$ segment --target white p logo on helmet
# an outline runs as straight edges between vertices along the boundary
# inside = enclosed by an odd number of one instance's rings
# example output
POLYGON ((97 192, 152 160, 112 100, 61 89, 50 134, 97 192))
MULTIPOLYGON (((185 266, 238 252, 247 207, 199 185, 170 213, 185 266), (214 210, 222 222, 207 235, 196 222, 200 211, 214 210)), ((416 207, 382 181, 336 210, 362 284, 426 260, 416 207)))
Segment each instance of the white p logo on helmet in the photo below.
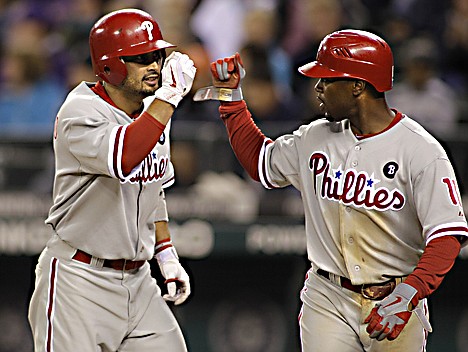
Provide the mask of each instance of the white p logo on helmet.
POLYGON ((141 26, 142 28, 143 29, 147 31, 148 33, 149 40, 153 40, 153 36, 152 32, 153 28, 153 23, 149 21, 144 21, 141 26))

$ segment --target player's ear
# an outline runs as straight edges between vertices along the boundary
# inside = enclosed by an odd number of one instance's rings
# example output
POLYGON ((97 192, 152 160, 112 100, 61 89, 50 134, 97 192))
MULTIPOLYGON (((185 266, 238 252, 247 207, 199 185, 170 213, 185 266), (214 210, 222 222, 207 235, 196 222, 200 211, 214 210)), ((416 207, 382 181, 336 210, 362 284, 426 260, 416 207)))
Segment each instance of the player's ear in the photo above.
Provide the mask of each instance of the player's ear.
POLYGON ((367 84, 367 82, 362 80, 355 80, 353 84, 353 95, 357 96, 361 94, 366 88, 367 84))

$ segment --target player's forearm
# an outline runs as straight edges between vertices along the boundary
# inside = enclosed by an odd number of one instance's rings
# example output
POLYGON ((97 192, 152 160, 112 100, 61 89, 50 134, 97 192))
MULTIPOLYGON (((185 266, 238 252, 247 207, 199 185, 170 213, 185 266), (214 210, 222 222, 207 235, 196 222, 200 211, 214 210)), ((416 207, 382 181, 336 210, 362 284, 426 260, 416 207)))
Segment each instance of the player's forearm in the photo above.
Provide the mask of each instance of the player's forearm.
POLYGON ((255 181, 260 181, 258 170, 258 164, 260 151, 264 142, 265 138, 263 134, 254 123, 244 101, 238 102, 222 103, 219 110, 222 119, 226 126, 228 133, 230 142, 236 156, 241 164, 244 168, 255 181))
POLYGON ((174 250, 174 248, 171 239, 168 222, 166 221, 159 221, 155 222, 155 239, 156 237, 155 246, 155 254, 157 255, 162 252, 169 248, 172 250, 170 251, 174 250))
POLYGON ((157 100, 155 100, 145 112, 127 127, 122 155, 122 169, 125 175, 129 174, 133 168, 137 166, 151 151, 158 141, 173 113, 174 109, 170 104, 157 100))
POLYGON ((159 242, 170 239, 170 235, 169 226, 167 221, 156 221, 155 224, 156 242, 159 242))
POLYGON ((437 238, 429 242, 416 268, 408 277, 405 282, 418 290, 417 298, 420 300, 430 295, 439 287, 445 276, 452 267, 459 253, 461 246, 457 238, 453 236, 445 236, 443 237, 437 238))
POLYGON ((154 99, 154 100, 149 106, 146 111, 146 112, 150 115, 157 121, 165 126, 173 115, 175 108, 174 106, 164 101, 162 101, 158 99, 154 99))

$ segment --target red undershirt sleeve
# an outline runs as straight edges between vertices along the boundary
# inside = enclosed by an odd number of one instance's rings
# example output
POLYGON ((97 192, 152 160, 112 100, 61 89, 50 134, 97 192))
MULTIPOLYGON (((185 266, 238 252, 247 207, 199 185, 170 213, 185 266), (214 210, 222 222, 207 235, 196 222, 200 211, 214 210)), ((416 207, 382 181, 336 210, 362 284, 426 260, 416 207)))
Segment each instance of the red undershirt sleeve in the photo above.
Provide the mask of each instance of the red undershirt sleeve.
POLYGON ((254 180, 260 181, 258 170, 258 164, 260 152, 263 144, 266 138, 257 126, 255 125, 244 101, 230 102, 222 103, 219 109, 220 115, 227 129, 230 143, 237 158, 243 167, 254 180))
POLYGON ((418 301, 430 295, 439 287, 445 276, 453 266, 462 246, 456 236, 443 236, 430 241, 426 247, 415 269, 407 278, 405 282, 418 290, 416 297, 418 301))
POLYGON ((128 126, 125 133, 123 150, 122 153, 122 170, 125 175, 128 175, 152 150, 158 141, 165 128, 165 126, 155 119, 147 112, 143 112, 139 117, 128 126))

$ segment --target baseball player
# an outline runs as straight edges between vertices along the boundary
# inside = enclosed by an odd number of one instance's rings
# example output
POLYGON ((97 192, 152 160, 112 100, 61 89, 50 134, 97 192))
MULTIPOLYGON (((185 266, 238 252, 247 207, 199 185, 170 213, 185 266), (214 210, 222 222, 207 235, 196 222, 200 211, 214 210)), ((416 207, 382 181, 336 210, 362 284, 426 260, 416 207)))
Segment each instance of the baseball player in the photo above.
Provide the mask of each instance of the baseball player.
POLYGON ((177 305, 185 301, 190 293, 189 277, 179 261, 170 237, 164 191, 174 180, 174 171, 170 158, 169 136, 171 116, 181 100, 190 91, 196 70, 189 56, 174 51, 166 58, 165 49, 175 47, 163 39, 157 22, 147 13, 136 9, 114 11, 98 20, 91 30, 89 38, 92 64, 99 81, 95 83, 83 82, 72 90, 58 113, 53 140, 56 166, 52 206, 47 221, 54 233, 40 257, 36 270, 35 290, 30 302, 29 317, 34 339, 35 351, 187 351, 181 330, 166 301, 172 301, 177 305), (160 288, 151 276, 149 261, 155 256, 166 282, 168 293, 162 297, 160 288))
POLYGON ((220 113, 227 130, 233 150, 249 175, 269 189, 293 185, 301 192, 305 213, 308 257, 312 264, 301 292, 302 307, 299 317, 302 350, 324 352, 391 351, 424 352, 428 333, 431 329, 426 298, 436 290, 451 267, 468 235, 468 230, 452 165, 440 144, 416 122, 406 115, 387 106, 384 92, 392 89, 393 73, 393 56, 390 48, 384 40, 374 34, 357 30, 341 30, 326 36, 321 43, 316 59, 298 69, 305 76, 319 78, 314 88, 326 118, 302 126, 292 133, 281 136, 274 141, 264 136, 254 123, 242 95, 241 79, 246 74, 239 54, 217 60, 211 64, 214 86, 205 88, 196 93, 194 100, 216 99, 221 101, 220 113))

